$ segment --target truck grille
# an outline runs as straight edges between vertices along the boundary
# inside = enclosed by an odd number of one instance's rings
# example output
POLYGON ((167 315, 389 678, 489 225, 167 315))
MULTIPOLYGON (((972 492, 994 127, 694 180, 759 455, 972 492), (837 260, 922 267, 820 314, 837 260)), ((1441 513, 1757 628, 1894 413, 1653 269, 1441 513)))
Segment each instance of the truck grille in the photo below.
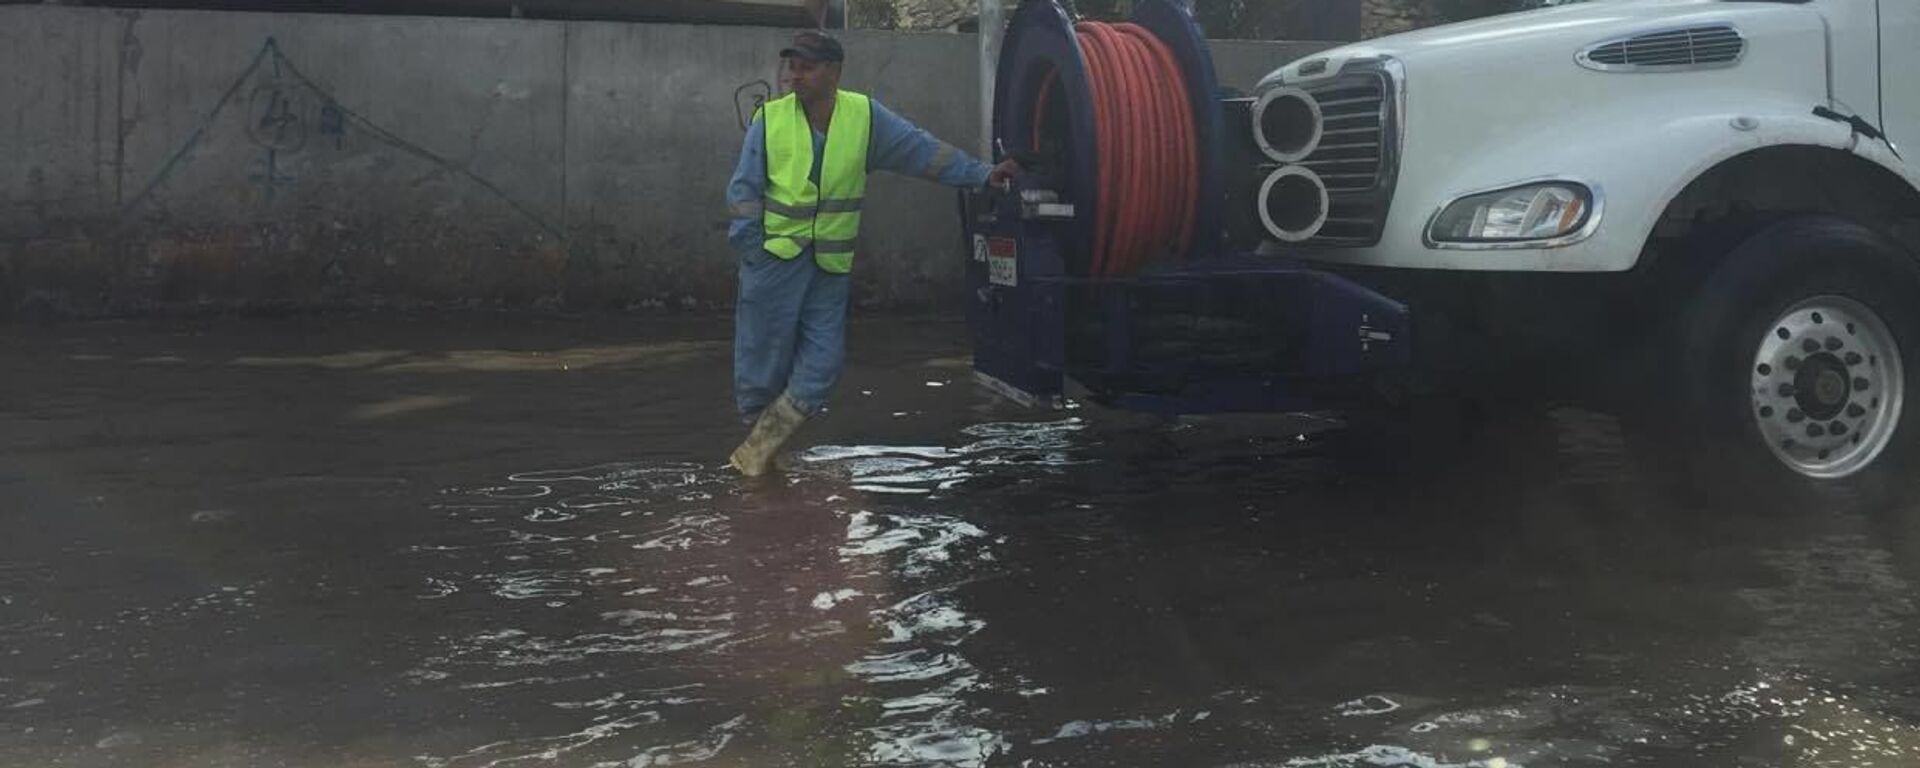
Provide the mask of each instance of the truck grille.
POLYGON ((1744 52, 1745 38, 1729 25, 1708 25, 1675 30, 1643 34, 1593 45, 1578 54, 1577 61, 1591 69, 1608 70, 1708 68, 1735 64, 1744 52))
POLYGON ((1345 73, 1328 82, 1305 88, 1319 103, 1323 116, 1323 135, 1316 150, 1299 163, 1318 174, 1328 187, 1330 208, 1326 225, 1306 244, 1328 246, 1366 246, 1378 243, 1390 200, 1397 161, 1395 151, 1397 130, 1392 81, 1383 70, 1376 69, 1345 73))

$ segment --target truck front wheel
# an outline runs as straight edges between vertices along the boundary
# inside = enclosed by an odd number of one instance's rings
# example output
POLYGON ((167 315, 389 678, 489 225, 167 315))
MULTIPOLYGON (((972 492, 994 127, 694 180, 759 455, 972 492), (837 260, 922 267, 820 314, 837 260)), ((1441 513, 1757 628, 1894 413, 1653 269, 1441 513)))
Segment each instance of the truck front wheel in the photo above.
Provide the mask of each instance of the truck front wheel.
POLYGON ((1680 313, 1677 338, 1667 368, 1678 375, 1678 397, 1666 405, 1666 423, 1681 429, 1666 438, 1685 451, 1686 469, 1718 497, 1728 491, 1783 501, 1796 491, 1846 489, 1880 502, 1908 490, 1920 429, 1920 408, 1904 402, 1909 386, 1920 383, 1920 270, 1899 245, 1859 224, 1832 217, 1803 217, 1776 222, 1752 234, 1729 253, 1680 313))

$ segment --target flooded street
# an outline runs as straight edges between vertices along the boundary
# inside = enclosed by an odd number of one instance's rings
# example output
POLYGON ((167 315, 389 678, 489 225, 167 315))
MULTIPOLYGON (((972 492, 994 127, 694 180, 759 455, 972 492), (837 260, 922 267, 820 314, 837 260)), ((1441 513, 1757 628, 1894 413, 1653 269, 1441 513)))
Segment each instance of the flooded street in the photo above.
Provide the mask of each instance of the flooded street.
POLYGON ((1821 509, 1714 513, 1690 506, 1628 451, 1612 418, 1574 409, 1506 414, 1405 479, 1335 461, 1314 417, 1158 420, 1089 407, 1039 413, 998 402, 971 385, 963 324, 942 320, 865 320, 851 331, 852 367, 783 480, 743 484, 722 462, 743 431, 731 414, 725 319, 582 321, 479 315, 100 323, 0 327, 0 514, 0 765, 41 766, 996 766, 1273 766, 1286 768, 1596 766, 1907 766, 1920 764, 1920 513, 1821 509))

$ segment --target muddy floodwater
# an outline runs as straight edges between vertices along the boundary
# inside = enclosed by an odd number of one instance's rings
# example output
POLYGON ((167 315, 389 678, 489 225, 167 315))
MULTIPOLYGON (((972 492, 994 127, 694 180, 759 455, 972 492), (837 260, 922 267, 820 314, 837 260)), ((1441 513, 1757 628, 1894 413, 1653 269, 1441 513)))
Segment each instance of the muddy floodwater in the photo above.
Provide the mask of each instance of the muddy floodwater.
POLYGON ((408 766, 446 768, 711 766, 1271 766, 1293 768, 1596 766, 1920 766, 1920 510, 1705 510, 1691 504, 1625 446, 1612 418, 1572 408, 1512 409, 1408 473, 1376 472, 1328 451, 1327 419, 1308 416, 1161 420, 1085 407, 1038 413, 999 402, 971 385, 964 325, 943 319, 866 319, 852 329, 852 368, 781 481, 743 485, 721 462, 743 431, 731 414, 726 319, 567 320, 481 315, 188 320, 0 326, 0 766, 408 766))

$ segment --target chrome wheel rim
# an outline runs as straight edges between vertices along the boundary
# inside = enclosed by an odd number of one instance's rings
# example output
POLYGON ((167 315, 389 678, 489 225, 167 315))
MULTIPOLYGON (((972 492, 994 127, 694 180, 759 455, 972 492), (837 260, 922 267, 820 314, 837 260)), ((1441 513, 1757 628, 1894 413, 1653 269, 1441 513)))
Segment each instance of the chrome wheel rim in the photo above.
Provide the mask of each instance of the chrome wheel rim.
POLYGON ((1751 365, 1752 417, 1772 453, 1795 473, 1814 479, 1841 479, 1869 467, 1890 444, 1899 424, 1904 398, 1904 370, 1897 340, 1880 316, 1861 302, 1842 296, 1824 295, 1803 300, 1784 311, 1767 329, 1751 365))

